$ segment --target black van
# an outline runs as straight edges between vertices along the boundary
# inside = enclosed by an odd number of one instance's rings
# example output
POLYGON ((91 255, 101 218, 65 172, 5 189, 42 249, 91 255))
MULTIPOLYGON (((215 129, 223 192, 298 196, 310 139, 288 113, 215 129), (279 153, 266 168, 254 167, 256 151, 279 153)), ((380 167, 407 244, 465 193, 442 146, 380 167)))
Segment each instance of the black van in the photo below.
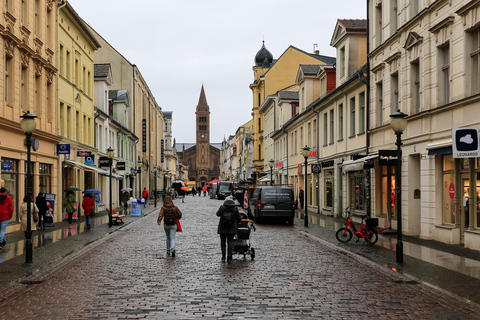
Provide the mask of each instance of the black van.
POLYGON ((254 216, 256 220, 276 219, 285 220, 292 225, 294 221, 295 208, 293 189, 289 187, 281 186, 257 186, 249 202, 249 207, 250 211, 254 216))
POLYGON ((223 200, 227 197, 233 194, 233 182, 229 181, 222 181, 218 183, 217 188, 217 199, 223 200))

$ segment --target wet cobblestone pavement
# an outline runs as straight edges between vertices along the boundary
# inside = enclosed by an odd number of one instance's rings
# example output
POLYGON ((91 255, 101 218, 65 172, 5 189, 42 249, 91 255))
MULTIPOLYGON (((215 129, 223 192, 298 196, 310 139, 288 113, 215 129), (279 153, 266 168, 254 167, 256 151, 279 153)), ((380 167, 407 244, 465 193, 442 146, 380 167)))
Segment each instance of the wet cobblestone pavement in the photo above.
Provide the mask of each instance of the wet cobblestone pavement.
POLYGON ((182 225, 184 232, 177 235, 177 255, 174 259, 166 255, 164 230, 156 224, 156 214, 151 214, 86 247, 60 262, 50 273, 31 277, 30 282, 7 297, 3 296, 0 305, 0 319, 193 319, 201 317, 209 319, 480 319, 479 310, 476 306, 414 281, 336 246, 302 232, 297 228, 281 224, 260 224, 252 235, 252 245, 256 251, 255 261, 236 254, 232 263, 221 263, 216 211, 221 201, 200 197, 187 197, 185 203, 175 201, 183 213, 182 225))

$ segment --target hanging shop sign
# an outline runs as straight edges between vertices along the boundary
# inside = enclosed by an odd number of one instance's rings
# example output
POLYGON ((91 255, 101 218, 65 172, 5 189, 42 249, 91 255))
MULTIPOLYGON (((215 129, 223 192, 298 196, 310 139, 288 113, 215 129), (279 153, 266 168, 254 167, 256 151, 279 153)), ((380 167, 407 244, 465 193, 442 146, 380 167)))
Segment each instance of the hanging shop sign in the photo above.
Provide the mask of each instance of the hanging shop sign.
POLYGON ((109 167, 110 165, 110 159, 108 157, 102 156, 104 157, 99 157, 99 166, 100 168, 105 167, 109 167))
POLYGON ((95 156, 93 155, 89 155, 91 156, 85 156, 85 161, 83 162, 87 165, 95 165, 95 156))
POLYGON ((379 150, 379 165, 382 166, 394 166, 397 164, 398 158, 398 151, 396 150, 379 150))
POLYGON ((57 144, 56 147, 56 153, 59 154, 70 154, 70 144, 57 144))
POLYGON ((116 166, 117 170, 122 171, 124 171, 126 168, 126 162, 117 162, 116 166))
POLYGON ((320 173, 321 171, 322 166, 321 163, 312 163, 311 165, 311 169, 312 173, 320 173))
POLYGON ((77 156, 80 157, 88 157, 92 155, 92 152, 91 151, 87 151, 83 150, 85 151, 77 151, 77 156))
POLYGON ((473 158, 480 157, 480 148, 479 139, 478 128, 452 128, 452 134, 453 158, 473 158))

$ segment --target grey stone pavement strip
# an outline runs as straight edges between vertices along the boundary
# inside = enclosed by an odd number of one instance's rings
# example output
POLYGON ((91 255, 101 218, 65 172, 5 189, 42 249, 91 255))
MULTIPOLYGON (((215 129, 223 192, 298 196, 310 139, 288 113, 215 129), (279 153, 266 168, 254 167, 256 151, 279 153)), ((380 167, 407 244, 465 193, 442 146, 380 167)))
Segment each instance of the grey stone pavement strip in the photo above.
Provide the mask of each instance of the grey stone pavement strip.
POLYGON ((207 198, 187 197, 186 203, 176 202, 184 214, 182 221, 184 233, 177 234, 177 258, 166 257, 164 230, 156 224, 156 213, 136 221, 71 255, 53 268, 50 273, 31 276, 40 283, 19 287, 0 303, 0 319, 194 319, 198 318, 211 319, 480 319, 480 309, 476 306, 419 283, 339 247, 290 226, 276 224, 270 225, 257 225, 257 231, 252 234, 252 242, 257 254, 254 261, 235 254, 233 263, 227 264, 220 261, 219 237, 216 233, 217 219, 215 213, 221 202, 207 198))

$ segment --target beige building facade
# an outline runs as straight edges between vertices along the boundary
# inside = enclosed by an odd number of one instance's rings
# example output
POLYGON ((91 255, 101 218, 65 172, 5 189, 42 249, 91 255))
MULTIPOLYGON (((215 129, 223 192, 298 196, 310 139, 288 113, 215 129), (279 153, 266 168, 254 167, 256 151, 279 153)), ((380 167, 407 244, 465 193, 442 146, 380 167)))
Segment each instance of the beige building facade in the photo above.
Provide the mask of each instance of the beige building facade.
POLYGON ((1 6, 0 29, 0 67, 3 71, 0 80, 0 137, 1 185, 7 188, 7 192, 12 198, 15 210, 7 232, 19 228, 18 220, 20 212, 19 208, 26 191, 26 147, 24 143, 25 135, 19 124, 22 116, 27 110, 36 116, 37 127, 32 136, 38 143, 38 148, 32 149, 31 155, 33 179, 32 191, 35 196, 39 191, 58 195, 60 187, 58 183, 58 157, 55 153, 55 147, 59 140, 57 133, 57 118, 55 100, 57 85, 56 72, 56 40, 55 23, 57 15, 57 2, 52 0, 38 2, 38 6, 34 6, 32 2, 10 1, 1 6))
MULTIPOLYGON (((370 1, 370 35, 371 136, 370 143, 372 151, 395 148, 395 136, 389 125, 389 115, 398 109, 407 114, 408 124, 402 136, 402 212, 403 230, 405 234, 456 244, 463 244, 469 248, 480 250, 480 161, 478 157, 456 158, 452 149, 454 140, 452 129, 473 128, 477 136, 480 125, 480 97, 479 65, 480 1, 438 1, 399 1, 396 7, 392 2, 370 1)), ((385 207, 392 206, 394 218, 396 209, 393 199, 395 190, 395 169, 376 165, 372 181, 375 191, 372 195, 374 205, 372 209, 379 218, 385 215, 385 207)))

